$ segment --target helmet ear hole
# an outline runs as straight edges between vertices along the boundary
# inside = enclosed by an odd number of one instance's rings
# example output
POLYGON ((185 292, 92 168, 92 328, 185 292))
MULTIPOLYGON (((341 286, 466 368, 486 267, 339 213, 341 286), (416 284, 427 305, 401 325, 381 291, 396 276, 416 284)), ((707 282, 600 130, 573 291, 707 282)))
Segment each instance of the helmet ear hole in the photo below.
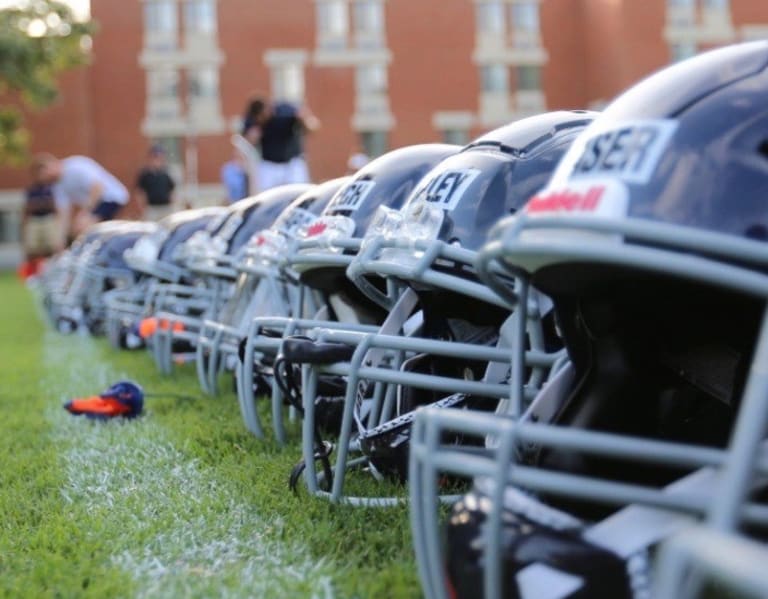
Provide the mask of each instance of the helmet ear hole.
POLYGON ((754 224, 747 228, 744 235, 748 238, 760 241, 764 241, 768 240, 768 227, 762 224, 754 224))

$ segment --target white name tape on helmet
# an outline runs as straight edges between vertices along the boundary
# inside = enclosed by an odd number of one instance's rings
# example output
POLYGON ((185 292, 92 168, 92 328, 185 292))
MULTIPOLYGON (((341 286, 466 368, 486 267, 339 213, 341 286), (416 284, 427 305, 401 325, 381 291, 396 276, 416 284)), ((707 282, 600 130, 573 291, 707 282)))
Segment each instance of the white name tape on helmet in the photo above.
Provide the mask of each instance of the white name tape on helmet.
POLYGON ((629 183, 644 183, 649 180, 661 156, 678 125, 676 121, 668 119, 626 121, 613 124, 607 128, 598 132, 583 143, 583 152, 577 157, 569 176, 571 180, 579 178, 597 176, 618 178, 629 183))
POLYGON ((358 181, 354 181, 345 186, 333 200, 331 208, 334 211, 339 210, 354 211, 358 209, 366 197, 371 191, 375 185, 375 182, 370 180, 362 180, 358 181))
POLYGON ((447 211, 451 211, 457 206, 463 195, 468 188, 481 171, 478 169, 461 169, 441 172, 429 181, 420 194, 425 201, 435 204, 447 211))

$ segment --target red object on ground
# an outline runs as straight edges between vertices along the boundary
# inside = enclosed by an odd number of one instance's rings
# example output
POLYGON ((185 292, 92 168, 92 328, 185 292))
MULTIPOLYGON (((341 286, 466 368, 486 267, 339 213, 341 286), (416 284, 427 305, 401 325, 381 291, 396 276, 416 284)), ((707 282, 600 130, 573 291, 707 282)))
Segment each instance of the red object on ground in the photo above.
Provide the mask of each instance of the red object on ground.
POLYGON ((38 274, 44 262, 45 258, 32 258, 21 263, 17 269, 17 273, 20 278, 25 280, 38 274))
POLYGON ((84 414, 99 417, 111 417, 125 415, 132 411, 132 407, 114 398, 97 396, 89 396, 91 397, 73 399, 64 406, 71 414, 84 414))

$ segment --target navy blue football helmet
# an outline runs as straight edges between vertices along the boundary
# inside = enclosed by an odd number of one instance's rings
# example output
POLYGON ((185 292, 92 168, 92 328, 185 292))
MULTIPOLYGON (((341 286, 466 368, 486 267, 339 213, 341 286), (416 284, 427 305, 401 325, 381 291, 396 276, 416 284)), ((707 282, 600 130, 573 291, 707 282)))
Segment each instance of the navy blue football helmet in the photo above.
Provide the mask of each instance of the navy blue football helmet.
MULTIPOLYGON (((289 318, 255 319, 254 333, 247 336, 243 349, 243 380, 239 383, 245 394, 243 405, 252 405, 249 373, 253 371, 271 373, 274 364, 277 391, 273 393, 273 424, 278 440, 285 439, 280 414, 285 400, 294 408, 304 412, 298 381, 302 355, 283 351, 284 348, 309 347, 303 343, 310 332, 318 327, 375 331, 386 316, 386 311, 366 297, 346 276, 346 268, 357 253, 368 226, 379 206, 400 207, 425 173, 441 160, 458 150, 457 146, 442 144, 423 144, 393 150, 366 165, 340 187, 318 218, 300 229, 295 250, 288 255, 285 266, 296 279, 302 295, 315 301, 302 303, 302 313, 289 318), (303 342, 293 338, 286 346, 283 337, 304 337, 303 342)), ((338 383, 326 387, 324 379, 318 399, 327 409, 327 422, 338 421, 338 383)), ((259 429, 254 418, 248 426, 256 433, 259 429)))
MULTIPOLYGON (((400 209, 380 205, 367 231, 360 250, 348 266, 347 275, 371 302, 389 311, 386 321, 373 333, 323 331, 323 342, 348 347, 349 359, 333 365, 333 372, 349 376, 343 402, 344 411, 329 499, 379 505, 400 500, 395 497, 351 497, 343 491, 346 467, 364 465, 376 476, 384 475, 403 482, 406 478, 411 424, 416 410, 426 405, 469 406, 492 412, 508 394, 509 363, 504 323, 510 318, 510 307, 477 279, 473 262, 491 227, 504 217, 520 209, 530 195, 545 184, 573 140, 591 121, 595 114, 582 111, 560 111, 527 118, 489 132, 442 161, 424 175, 400 209)), ((530 326, 538 331, 531 336, 536 360, 531 365, 530 392, 546 378, 550 370, 563 356, 551 323, 542 328, 539 315, 530 326)), ((323 494, 310 479, 310 490, 323 494)))
MULTIPOLYGON (((264 220, 259 228, 252 228, 251 234, 234 264, 237 276, 231 296, 218 313, 205 321, 196 342, 196 361, 199 381, 204 391, 214 394, 218 389, 217 380, 220 369, 233 370, 236 366, 238 347, 242 338, 246 335, 252 320, 258 315, 285 316, 292 314, 297 300, 294 282, 283 267, 285 259, 292 251, 298 229, 316 218, 342 183, 344 179, 335 179, 318 185, 302 185, 300 191, 275 219, 264 220)), ((281 186, 278 190, 295 186, 281 186)), ((260 195, 276 192, 271 190, 260 195)))
POLYGON ((78 237, 72 248, 59 258, 56 269, 63 268, 65 272, 60 273, 58 283, 52 277, 44 277, 44 292, 48 295, 46 301, 52 321, 59 332, 72 332, 76 330, 85 330, 94 335, 103 333, 105 313, 104 294, 113 289, 126 289, 135 282, 136 275, 124 260, 123 252, 134 245, 138 239, 157 230, 156 223, 149 223, 117 220, 96 224, 78 237))
MULTIPOLYGON (((416 416, 410 465, 414 539, 422 580, 427 597, 542 597, 650 597, 649 556, 661 540, 691 525, 692 516, 705 517, 722 530, 764 531, 768 522, 762 461, 768 412, 768 379, 762 374, 768 355, 768 204, 768 44, 761 41, 713 51, 658 72, 618 97, 575 142, 544 189, 535 194, 522 211, 498 226, 476 263, 480 275, 522 314, 529 309, 528 294, 533 287, 549 296, 571 362, 530 402, 523 400, 522 379, 511 379, 511 409, 506 418, 429 409, 416 416), (456 504, 448 522, 447 556, 442 560, 434 501, 435 479, 447 471, 474 477, 474 491, 456 504), (440 441, 458 433, 483 438, 485 453, 468 455, 440 441)), ((526 348, 518 345, 510 351, 514 366, 526 348)))
POLYGON ((270 226, 289 203, 311 186, 304 184, 292 184, 273 188, 250 198, 243 199, 229 206, 220 222, 197 232, 180 247, 177 254, 184 262, 190 274, 184 285, 169 283, 157 285, 153 299, 153 317, 159 325, 154 329, 151 346, 157 367, 161 372, 170 373, 174 364, 188 362, 196 358, 195 347, 203 321, 215 316, 234 292, 238 275, 236 264, 242 260, 244 248, 255 232, 270 226))
POLYGON ((106 326, 108 337, 113 346, 123 348, 137 348, 145 345, 138 333, 138 325, 142 318, 150 314, 152 309, 152 299, 158 286, 164 283, 184 284, 190 280, 191 273, 183 261, 183 244, 193 235, 221 217, 227 210, 222 207, 209 207, 182 211, 170 215, 159 221, 157 229, 141 237, 132 247, 125 250, 123 258, 136 275, 136 283, 127 289, 115 289, 106 293, 104 299, 107 307, 106 326))

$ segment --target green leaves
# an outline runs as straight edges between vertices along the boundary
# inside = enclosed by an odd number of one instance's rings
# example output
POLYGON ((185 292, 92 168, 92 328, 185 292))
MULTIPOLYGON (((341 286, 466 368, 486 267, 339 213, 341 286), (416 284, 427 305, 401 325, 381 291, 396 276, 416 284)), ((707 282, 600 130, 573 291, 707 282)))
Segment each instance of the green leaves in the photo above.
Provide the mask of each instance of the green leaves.
POLYGON ((5 162, 17 164, 21 162, 26 150, 28 146, 29 136, 28 132, 22 127, 22 115, 17 109, 4 107, 0 109, 0 163, 5 162))
POLYGON ((93 23, 76 21, 68 5, 52 0, 31 0, 17 7, 0 10, 0 96, 3 108, 0 112, 0 162, 17 162, 24 159, 29 137, 23 128, 23 119, 19 110, 7 108, 9 102, 35 109, 40 109, 50 104, 57 97, 57 77, 62 71, 87 63, 89 58, 90 36, 95 30, 93 23))

